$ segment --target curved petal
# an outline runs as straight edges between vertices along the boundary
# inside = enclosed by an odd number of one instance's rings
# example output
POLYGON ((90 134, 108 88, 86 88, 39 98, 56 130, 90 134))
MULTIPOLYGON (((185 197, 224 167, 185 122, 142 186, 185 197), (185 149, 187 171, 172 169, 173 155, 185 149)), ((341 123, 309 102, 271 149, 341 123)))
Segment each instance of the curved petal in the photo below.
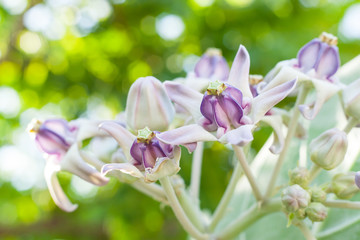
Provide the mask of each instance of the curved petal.
POLYGON ((241 90, 243 94, 247 97, 252 98, 252 96, 249 85, 249 76, 250 62, 250 58, 248 53, 246 49, 243 45, 240 45, 240 46, 234 60, 230 70, 228 83, 233 86, 241 90))
POLYGON ((57 206, 63 210, 67 212, 73 212, 79 206, 76 204, 74 204, 70 202, 70 201, 63 191, 56 175, 59 170, 59 166, 58 165, 54 165, 51 161, 47 161, 47 163, 45 167, 44 176, 45 174, 45 180, 51 196, 57 206))
POLYGON ((203 96, 202 94, 182 84, 175 82, 165 81, 164 85, 169 96, 172 101, 185 109, 191 114, 194 119, 194 121, 196 121, 201 118, 201 116, 200 107, 203 96))
POLYGON ((103 130, 113 137, 115 138, 121 148, 123 149, 124 153, 129 160, 130 158, 130 149, 131 147, 133 142, 135 141, 136 137, 126 129, 119 124, 115 122, 111 121, 107 121, 100 124, 99 128, 103 130))
POLYGON ((207 120, 202 120, 202 125, 206 130, 210 131, 214 131, 218 128, 217 127, 214 116, 214 107, 212 103, 214 101, 216 101, 216 97, 212 95, 207 95, 206 92, 201 103, 200 108, 201 113, 205 118, 207 120))
POLYGON ((224 143, 229 143, 233 145, 242 146, 243 146, 252 141, 253 140, 252 129, 255 126, 250 124, 248 125, 243 125, 238 128, 235 129, 228 132, 222 137, 218 140, 221 142, 224 143))
POLYGON ((212 102, 214 111, 214 118, 216 123, 218 127, 217 132, 217 137, 219 138, 230 129, 231 125, 228 117, 227 114, 220 104, 219 100, 217 100, 212 102))
POLYGON ((325 79, 327 79, 336 73, 339 68, 340 65, 340 61, 339 54, 337 46, 328 46, 324 51, 320 58, 317 66, 316 67, 316 71, 318 78, 325 79))
POLYGON ((179 163, 181 155, 181 151, 180 147, 176 146, 174 149, 174 158, 168 158, 166 157, 157 159, 155 164, 153 168, 146 169, 145 174, 145 181, 148 182, 154 182, 161 178, 166 176, 170 176, 176 174, 180 169, 179 163))
POLYGON ((81 141, 95 136, 106 136, 106 134, 102 131, 99 130, 99 124, 101 124, 101 121, 96 121, 84 119, 79 119, 69 122, 69 126, 73 128, 75 127, 77 129, 76 138, 77 141, 81 141))
POLYGON ((314 39, 308 43, 299 50, 297 57, 299 66, 298 67, 302 69, 305 72, 309 71, 310 69, 314 68, 318 60, 319 54, 322 46, 321 43, 320 39, 314 39))
POLYGON ((200 126, 201 125, 196 124, 192 124, 190 125, 189 125, 172 130, 157 134, 157 138, 161 141, 162 141, 168 144, 177 145, 181 145, 198 142, 207 141, 217 141, 217 138, 200 126))
POLYGON ((144 177, 142 173, 133 165, 129 163, 113 163, 109 164, 106 164, 102 167, 101 172, 103 175, 107 175, 110 172, 116 170, 121 172, 132 176, 138 178, 142 178, 144 177))
POLYGON ((230 96, 226 96, 226 95, 220 98, 219 99, 219 103, 221 107, 225 112, 231 123, 235 128, 239 127, 241 124, 241 120, 243 116, 243 111, 241 107, 235 99, 230 96))
POLYGON ((260 93, 258 96, 253 99, 251 113, 250 111, 250 116, 254 123, 258 122, 270 109, 286 97, 295 87, 297 80, 298 79, 294 79, 294 80, 287 82, 284 83, 269 90, 265 92, 260 93))
POLYGON ((279 154, 282 150, 284 143, 284 137, 283 133, 282 128, 283 125, 281 116, 277 115, 273 115, 271 116, 264 116, 261 120, 261 122, 266 123, 264 124, 268 125, 273 128, 274 134, 274 139, 273 143, 270 148, 270 151, 275 154, 279 154))
POLYGON ((302 114, 305 118, 310 120, 314 119, 317 114, 320 110, 324 103, 325 102, 332 96, 341 89, 338 85, 322 80, 312 79, 312 83, 315 88, 316 92, 316 98, 315 102, 308 105, 300 105, 299 108, 302 114))
POLYGON ((74 174, 87 181, 95 185, 102 186, 108 183, 109 179, 100 174, 97 170, 89 165, 82 159, 80 155, 79 150, 76 144, 75 144, 70 147, 70 148, 67 153, 62 159, 60 163, 61 169, 69 172, 74 174))

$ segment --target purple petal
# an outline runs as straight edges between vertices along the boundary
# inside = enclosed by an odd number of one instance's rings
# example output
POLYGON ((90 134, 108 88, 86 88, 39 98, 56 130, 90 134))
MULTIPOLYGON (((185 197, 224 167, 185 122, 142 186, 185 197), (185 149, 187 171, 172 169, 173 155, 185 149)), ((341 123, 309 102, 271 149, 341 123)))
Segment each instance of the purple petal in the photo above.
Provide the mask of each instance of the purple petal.
POLYGON ((302 71, 306 72, 314 68, 318 60, 320 51, 322 46, 322 42, 318 39, 314 39, 308 43, 299 50, 297 57, 299 66, 298 67, 302 69, 302 71))
POLYGON ((220 104, 221 103, 217 100, 212 102, 214 110, 214 116, 216 123, 218 126, 218 128, 222 128, 222 130, 220 130, 224 132, 219 132, 217 136, 219 138, 221 137, 223 133, 225 133, 229 130, 230 130, 231 125, 227 114, 220 104))
POLYGON ((70 146, 65 140, 63 137, 52 131, 47 129, 40 129, 35 138, 36 143, 37 143, 41 150, 48 154, 51 154, 64 155, 70 146))
POLYGON ((339 54, 338 49, 336 46, 328 46, 324 51, 320 58, 316 67, 316 72, 320 79, 321 78, 325 78, 327 79, 336 73, 339 68, 340 64, 339 54))
POLYGON ((294 88, 296 84, 297 80, 298 79, 294 79, 294 80, 287 82, 284 83, 271 89, 264 92, 263 92, 253 99, 251 113, 251 118, 253 121, 253 123, 257 123, 270 109, 286 97, 294 88))
POLYGON ((142 151, 142 159, 144 166, 145 170, 147 168, 153 168, 153 167, 155 164, 157 158, 155 150, 153 146, 149 145, 142 151))
POLYGON ((201 120, 201 125, 207 130, 211 132, 212 131, 216 131, 218 127, 216 124, 214 116, 214 106, 212 102, 215 101, 216 101, 216 97, 212 95, 207 95, 207 93, 206 92, 201 103, 200 108, 201 114, 206 118, 201 120))
POLYGON ((231 122, 232 125, 236 128, 240 126, 241 124, 241 119, 243 115, 243 111, 241 107, 236 100, 231 97, 233 96, 228 96, 224 95, 224 96, 219 98, 219 103, 221 107, 226 113, 227 117, 231 122))
POLYGON ((64 136, 72 134, 71 133, 71 129, 70 131, 69 125, 67 121, 63 119, 48 119, 47 121, 46 119, 42 125, 42 127, 43 127, 57 133, 58 134, 64 136))
POLYGON ((203 95, 200 93, 192 89, 191 88, 179 83, 167 81, 164 85, 169 96, 172 101, 187 110, 193 117, 195 121, 196 121, 201 118, 200 106, 202 101, 203 95))
POLYGON ((126 129, 119 124, 115 122, 111 121, 106 121, 108 122, 104 122, 98 127, 103 130, 113 137, 115 138, 115 139, 123 150, 126 155, 128 155, 130 151, 132 144, 136 138, 133 134, 132 134, 126 129))
POLYGON ((193 143, 184 144, 183 146, 187 148, 188 152, 191 153, 196 149, 197 145, 197 143, 195 142, 193 143))
POLYGON ((244 96, 252 98, 252 96, 249 85, 249 79, 250 59, 249 54, 244 46, 240 45, 239 49, 236 55, 231 68, 230 71, 228 83, 233 86, 241 90, 244 95, 244 96))
POLYGON ((144 147, 144 143, 138 143, 137 140, 135 140, 132 145, 130 149, 130 153, 132 157, 135 161, 134 165, 142 165, 142 152, 141 147, 144 147))
POLYGON ((222 81, 227 81, 229 74, 229 68, 228 64, 225 59, 225 58, 221 56, 222 57, 218 57, 216 67, 214 70, 212 79, 218 79, 222 81))
POLYGON ((242 146, 243 146, 253 140, 252 129, 255 126, 253 125, 243 125, 233 130, 229 131, 221 138, 220 137, 220 142, 225 143, 229 143, 233 145, 242 146))
POLYGON ((45 180, 51 196, 57 206, 63 210, 67 212, 73 212, 79 206, 76 204, 71 203, 63 191, 57 177, 57 172, 59 171, 58 166, 54 165, 51 161, 48 161, 45 167, 44 173, 45 177, 45 180))
POLYGON ((213 55, 205 53, 198 62, 195 67, 194 71, 196 76, 199 77, 212 79, 216 79, 224 81, 226 81, 228 77, 229 73, 229 68, 227 63, 225 59, 220 55, 213 55))
POLYGON ((243 96, 241 91, 235 87, 232 86, 227 84, 226 86, 227 86, 225 90, 223 91, 223 95, 228 95, 235 99, 240 106, 242 105, 243 100, 243 96))
POLYGON ((167 144, 161 141, 160 142, 157 138, 158 143, 160 147, 164 153, 168 158, 173 158, 174 156, 174 146, 170 144, 167 144))
POLYGON ((159 140, 164 142, 168 144, 177 145, 181 145, 198 142, 207 141, 217 141, 216 137, 214 136, 199 125, 197 124, 193 124, 189 125, 172 130, 161 133, 156 136, 159 140))
POLYGON ((355 182, 358 188, 360 188, 360 172, 358 172, 360 171, 356 172, 355 177, 355 182))

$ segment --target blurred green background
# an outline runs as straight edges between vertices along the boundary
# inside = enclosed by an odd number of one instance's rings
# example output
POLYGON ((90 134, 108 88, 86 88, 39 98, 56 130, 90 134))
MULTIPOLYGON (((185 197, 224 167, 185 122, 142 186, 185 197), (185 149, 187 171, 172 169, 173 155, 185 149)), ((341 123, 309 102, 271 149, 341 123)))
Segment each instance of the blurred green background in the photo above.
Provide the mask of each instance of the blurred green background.
MULTIPOLYGON (((54 205, 46 188, 43 177, 44 160, 25 131, 27 125, 33 117, 42 118, 60 116, 70 120, 80 117, 96 119, 112 119, 125 108, 126 94, 131 84, 139 77, 153 75, 162 81, 186 76, 204 51, 210 47, 221 48, 225 57, 230 64, 240 43, 245 45, 251 55, 251 73, 265 75, 278 61, 295 57, 299 48, 325 30, 338 36, 342 64, 360 54, 360 2, 351 0, 222 0, 151 1, 129 0, 49 0, 45 1, 27 0, 0 0, 0 239, 186 239, 186 234, 178 224, 170 209, 137 192, 127 185, 111 181, 106 187, 94 187, 66 173, 61 173, 59 177, 66 192, 72 200, 81 206, 73 213, 64 213, 54 205)), ((229 152, 219 144, 207 144, 205 150, 201 194, 201 207, 213 211, 221 197, 232 171, 229 152)), ((184 150, 181 173, 188 185, 190 176, 191 156, 184 150)), ((257 134, 258 142, 266 138, 261 134, 257 134)))

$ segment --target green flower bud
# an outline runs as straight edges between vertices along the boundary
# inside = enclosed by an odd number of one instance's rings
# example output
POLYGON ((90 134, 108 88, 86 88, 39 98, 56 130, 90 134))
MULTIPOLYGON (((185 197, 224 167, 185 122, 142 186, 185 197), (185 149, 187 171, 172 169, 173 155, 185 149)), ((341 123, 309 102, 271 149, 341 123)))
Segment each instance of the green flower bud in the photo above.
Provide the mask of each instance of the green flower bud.
POLYGON ((311 197, 311 201, 314 202, 318 202, 322 203, 326 201, 327 193, 320 187, 312 187, 310 190, 311 197))
POLYGON ((309 193, 301 187, 297 184, 289 186, 283 190, 281 198, 283 204, 287 211, 291 212, 295 212, 300 209, 303 208, 307 207, 310 202, 310 198, 311 198, 309 193))
POLYGON ((328 208, 327 208, 321 203, 316 202, 312 202, 306 209, 306 213, 309 219, 314 222, 320 222, 325 220, 328 214, 328 208))
POLYGON ((346 133, 335 128, 328 130, 323 133, 315 139, 311 141, 310 146, 310 159, 316 164, 326 170, 330 170, 338 166, 343 160, 346 153, 348 142, 346 133))
POLYGON ((355 194, 359 192, 360 191, 358 187, 356 186, 355 181, 355 172, 350 172, 346 173, 340 173, 336 175, 332 178, 331 185, 331 189, 332 191, 338 198, 343 199, 347 199, 351 198, 355 194))
POLYGON ((347 115, 355 118, 360 120, 360 90, 359 92, 360 86, 360 78, 353 82, 343 89, 342 95, 344 104, 345 112, 347 115))
POLYGON ((292 185, 297 184, 304 188, 306 188, 309 182, 309 172, 306 168, 300 167, 298 167, 292 170, 289 170, 288 174, 289 174, 290 181, 290 185, 292 185))
POLYGON ((304 208, 300 208, 302 209, 298 209, 295 213, 295 217, 300 220, 302 220, 306 218, 306 209, 304 208))

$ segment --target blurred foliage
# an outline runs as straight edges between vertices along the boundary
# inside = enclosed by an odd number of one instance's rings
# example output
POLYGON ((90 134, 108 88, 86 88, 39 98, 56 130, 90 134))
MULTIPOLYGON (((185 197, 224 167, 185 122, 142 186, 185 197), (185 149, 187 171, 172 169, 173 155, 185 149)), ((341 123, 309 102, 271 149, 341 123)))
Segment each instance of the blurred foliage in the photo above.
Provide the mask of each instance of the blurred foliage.
MULTIPOLYGON (((17 133, 24 130, 27 123, 22 122, 23 113, 31 109, 44 109, 69 120, 82 116, 89 116, 92 108, 107 107, 94 112, 100 116, 113 117, 125 108, 126 94, 130 86, 138 77, 152 75, 163 81, 184 76, 189 68, 187 62, 202 54, 209 47, 221 48, 227 61, 231 62, 240 43, 245 45, 251 55, 251 73, 265 75, 278 61, 295 57, 300 47, 324 31, 339 34, 339 24, 347 8, 357 2, 352 0, 339 1, 331 0, 275 0, 198 0, 176 1, 156 0, 152 1, 136 0, 106 2, 111 11, 108 16, 101 17, 90 27, 84 30, 84 26, 77 24, 76 13, 90 5, 92 1, 63 1, 79 3, 76 7, 66 6, 52 7, 52 13, 57 16, 61 13, 60 20, 66 23, 63 35, 52 41, 43 31, 30 31, 24 22, 28 12, 42 1, 13 1, 25 3, 24 10, 14 14, 9 6, 10 0, 2 0, 0 11, 0 87, 10 87, 16 91, 20 100, 19 110, 10 114, 2 110, 13 103, 13 98, 1 98, 0 109, 0 146, 17 145, 17 133), (158 33, 157 24, 165 14, 173 14, 181 17, 185 27, 180 36, 172 40, 163 39, 158 33)), ((82 197, 71 188, 71 175, 64 173, 59 176, 66 192, 81 206, 73 213, 64 213, 55 206, 44 186, 19 191, 8 179, 0 177, 0 239, 186 239, 186 234, 178 224, 170 209, 161 207, 158 203, 125 185, 114 182, 97 190, 96 196, 82 197)), ((201 207, 213 211, 221 197, 232 171, 230 154, 221 144, 206 144, 202 177, 201 207)), ((339 46, 342 63, 346 62, 360 52, 360 41, 350 41, 340 37, 339 46)), ((191 156, 184 150, 181 173, 188 185, 190 176, 191 156)), ((257 132, 254 149, 258 149, 269 134, 269 128, 257 132)), ((46 1, 44 7, 55 1, 46 1)), ((15 164, 18 159, 9 157, 15 164)))

